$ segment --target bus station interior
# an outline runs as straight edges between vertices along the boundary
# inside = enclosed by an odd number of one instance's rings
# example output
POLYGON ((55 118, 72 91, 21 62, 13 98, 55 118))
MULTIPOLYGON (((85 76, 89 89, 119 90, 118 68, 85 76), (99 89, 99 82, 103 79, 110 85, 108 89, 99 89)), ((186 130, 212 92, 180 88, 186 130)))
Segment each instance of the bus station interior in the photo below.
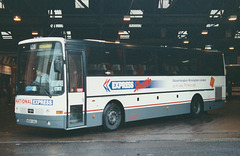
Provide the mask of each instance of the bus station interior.
POLYGON ((17 61, 17 48, 18 42, 25 39, 43 37, 62 37, 68 39, 94 39, 115 42, 116 44, 123 43, 150 45, 165 47, 180 47, 190 49, 213 51, 221 51, 225 56, 227 71, 228 94, 237 95, 240 84, 240 76, 239 72, 240 64, 240 0, 234 0, 157 0, 62 0, 53 0, 49 1, 35 0, 34 1, 28 0, 21 1, 17 0, 0 0, 0 90, 1 104, 14 106, 14 102, 17 61))
MULTIPOLYGON (((125 155, 151 156, 158 155, 240 155, 240 44, 240 0, 0 0, 0 155, 125 155), (210 108, 205 112, 201 111, 202 107, 196 111, 202 114, 196 118, 192 116, 192 102, 195 96, 191 100, 187 98, 189 104, 186 108, 191 114, 175 115, 166 117, 164 113, 155 108, 161 107, 169 114, 169 107, 172 112, 180 110, 171 108, 172 104, 179 106, 175 101, 186 102, 181 95, 185 94, 167 90, 154 92, 154 100, 150 100, 150 93, 133 93, 135 103, 127 99, 127 93, 132 94, 129 90, 123 90, 121 98, 133 105, 140 106, 139 99, 138 94, 144 95, 146 103, 154 102, 141 112, 131 115, 132 122, 122 123, 120 128, 115 131, 104 131, 104 125, 103 119, 109 116, 98 112, 98 108, 91 108, 99 114, 86 113, 86 106, 94 107, 95 98, 87 97, 88 92, 84 94, 84 87, 79 88, 74 85, 81 93, 73 92, 70 83, 62 84, 68 87, 56 103, 62 105, 64 109, 56 112, 53 120, 62 120, 62 124, 70 126, 72 113, 69 105, 73 104, 76 117, 72 121, 74 126, 76 120, 79 127, 70 127, 70 129, 62 129, 50 128, 51 122, 51 116, 37 115, 40 120, 35 120, 28 118, 21 120, 33 124, 41 120, 49 127, 24 126, 19 123, 18 111, 22 111, 19 97, 26 95, 16 95, 17 69, 25 69, 24 65, 16 65, 26 61, 18 56, 18 43, 23 40, 42 37, 61 37, 67 39, 73 39, 65 42, 75 42, 74 40, 92 39, 101 42, 115 42, 117 48, 119 43, 156 46, 162 49, 176 47, 178 54, 182 51, 193 52, 197 50, 199 54, 211 54, 220 56, 222 61, 221 53, 224 54, 226 69, 226 91, 220 87, 213 88, 215 80, 211 77, 221 77, 221 86, 225 78, 222 73, 221 76, 212 75, 206 76, 210 80, 205 83, 212 95, 206 94, 206 102, 216 103, 220 102, 226 107, 214 110, 210 108), (91 128, 86 121, 96 118, 101 123, 91 128), (74 100, 92 100, 91 105, 85 101, 84 105, 75 105, 74 100), (133 121, 140 113, 149 115, 143 120, 133 121), (68 98, 71 93, 74 97, 73 103, 68 98), (163 98, 167 93, 174 95, 163 98), (161 116, 151 117, 154 113, 161 116), (157 103, 157 107, 151 107, 157 103), (81 99, 78 94, 82 94, 81 99), (85 118, 81 118, 84 114, 85 118)), ((99 76, 104 82, 96 81, 99 87, 94 86, 95 91, 103 90, 105 95, 104 84, 109 83, 105 78, 117 79, 117 76, 105 76, 105 69, 103 75, 99 76)), ((42 105, 48 114, 51 107, 46 107, 48 99, 56 99, 56 95, 47 97, 45 93, 42 97, 36 94, 30 97, 36 101, 41 98, 45 98, 46 106, 42 105)), ((210 62, 214 70, 219 69, 224 73, 221 67, 217 66, 216 56, 213 61, 199 60, 201 66, 210 62)), ((170 77, 165 76, 161 77, 151 75, 150 77, 167 80, 167 84, 172 83, 174 75, 170 77)), ((135 78, 128 75, 124 66, 123 78, 135 78)), ((94 63, 101 60, 93 57, 86 62, 94 63)), ((34 79, 36 75, 32 74, 35 68, 29 68, 31 72, 26 72, 34 79)), ((94 78, 88 67, 88 82, 94 78)), ((31 116, 34 110, 30 108, 26 112, 31 116)), ((70 78, 70 74, 65 69, 64 74, 70 78)), ((159 55, 148 55, 155 59, 155 66, 157 61, 154 57, 159 55)), ((123 59, 123 65, 127 65, 127 59, 123 59)), ((102 100, 104 96, 98 96, 96 100, 102 100)), ((171 62, 166 57, 162 57, 164 61, 171 62)), ((100 49, 96 48, 95 53, 99 54, 100 49)), ((145 76, 137 74, 137 79, 145 76)), ((196 79, 204 75, 194 75, 196 79)), ((187 89, 187 93, 197 93, 187 89)), ((127 52, 123 51, 122 55, 127 56, 127 52)), ((187 74, 177 77, 186 78, 187 74)), ((142 52, 136 48, 139 56, 142 52)), ((28 102, 25 107, 32 107, 28 102)), ((145 60, 147 55, 141 55, 145 60)), ((55 60, 49 63, 55 65, 55 60)), ((104 113, 106 109, 100 108, 104 113)), ((69 51, 66 56, 71 56, 69 51)), ((177 57, 172 57, 173 62, 177 57)), ((116 97, 112 96, 106 96, 107 98, 116 97)), ((38 61, 44 65, 44 61, 38 61)), ((167 50, 163 52, 166 56, 167 50)), ((195 57, 200 55, 190 55, 195 57)), ((136 108, 136 112, 140 109, 136 108)))

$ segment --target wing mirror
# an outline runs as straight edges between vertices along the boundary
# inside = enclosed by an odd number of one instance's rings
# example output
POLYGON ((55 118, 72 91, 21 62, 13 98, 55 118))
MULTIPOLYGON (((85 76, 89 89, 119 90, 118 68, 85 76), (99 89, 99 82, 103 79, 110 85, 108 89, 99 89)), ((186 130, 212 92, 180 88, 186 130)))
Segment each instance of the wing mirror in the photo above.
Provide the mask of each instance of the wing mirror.
POLYGON ((62 68, 62 62, 60 58, 61 57, 57 57, 54 62, 54 71, 60 73, 62 68))

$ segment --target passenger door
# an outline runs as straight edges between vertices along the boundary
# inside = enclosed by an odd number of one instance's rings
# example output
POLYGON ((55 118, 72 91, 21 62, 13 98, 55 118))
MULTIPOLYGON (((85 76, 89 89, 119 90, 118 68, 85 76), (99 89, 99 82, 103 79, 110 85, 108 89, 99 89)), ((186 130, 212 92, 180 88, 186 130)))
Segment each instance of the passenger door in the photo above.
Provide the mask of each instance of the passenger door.
POLYGON ((86 110, 85 101, 85 90, 84 86, 85 82, 84 75, 84 70, 83 55, 82 51, 76 50, 69 50, 67 51, 68 55, 67 54, 68 63, 67 61, 68 69, 67 79, 68 85, 68 95, 67 99, 68 103, 68 128, 72 128, 81 126, 85 125, 85 114, 86 110))

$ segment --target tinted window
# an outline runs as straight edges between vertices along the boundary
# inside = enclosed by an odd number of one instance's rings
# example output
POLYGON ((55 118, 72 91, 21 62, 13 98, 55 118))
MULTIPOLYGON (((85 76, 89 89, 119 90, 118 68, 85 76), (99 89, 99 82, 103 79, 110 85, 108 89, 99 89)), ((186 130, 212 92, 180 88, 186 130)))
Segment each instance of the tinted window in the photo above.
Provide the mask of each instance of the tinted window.
POLYGON ((156 73, 155 58, 155 54, 154 52, 150 50, 134 49, 126 49, 125 52, 126 50, 125 56, 126 54, 126 74, 129 75, 155 75, 156 73))
POLYGON ((215 53, 205 53, 202 58, 202 70, 201 70, 204 75, 224 75, 224 68, 222 55, 218 54, 220 53, 213 54, 215 53))
POLYGON ((87 59, 88 64, 87 65, 88 71, 88 75, 121 75, 124 73, 123 70, 123 60, 122 49, 118 48, 114 48, 96 47, 88 47, 87 50, 87 59))
POLYGON ((177 75, 179 71, 179 66, 178 68, 179 64, 178 66, 179 59, 178 61, 179 58, 174 55, 170 53, 165 52, 162 52, 158 53, 158 74, 161 75, 177 75))
POLYGON ((198 74, 198 58, 196 54, 195 55, 183 52, 178 52, 167 51, 163 52, 159 52, 158 55, 158 74, 161 75, 194 75, 198 74))
POLYGON ((69 92, 83 92, 83 77, 82 58, 81 52, 77 52, 71 51, 68 56, 69 73, 69 92))
POLYGON ((161 75, 222 75, 224 74, 224 70, 222 57, 218 52, 217 54, 211 53, 207 53, 192 51, 177 51, 169 50, 167 51, 159 52, 158 55, 158 74, 161 75))

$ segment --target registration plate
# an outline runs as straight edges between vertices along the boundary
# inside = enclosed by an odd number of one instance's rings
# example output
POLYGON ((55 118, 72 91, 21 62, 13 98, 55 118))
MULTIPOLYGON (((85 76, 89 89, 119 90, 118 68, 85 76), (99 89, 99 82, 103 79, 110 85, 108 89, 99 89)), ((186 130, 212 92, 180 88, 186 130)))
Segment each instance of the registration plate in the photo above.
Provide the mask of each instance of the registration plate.
POLYGON ((33 119, 26 119, 26 122, 29 123, 33 124, 37 124, 37 120, 33 119))

